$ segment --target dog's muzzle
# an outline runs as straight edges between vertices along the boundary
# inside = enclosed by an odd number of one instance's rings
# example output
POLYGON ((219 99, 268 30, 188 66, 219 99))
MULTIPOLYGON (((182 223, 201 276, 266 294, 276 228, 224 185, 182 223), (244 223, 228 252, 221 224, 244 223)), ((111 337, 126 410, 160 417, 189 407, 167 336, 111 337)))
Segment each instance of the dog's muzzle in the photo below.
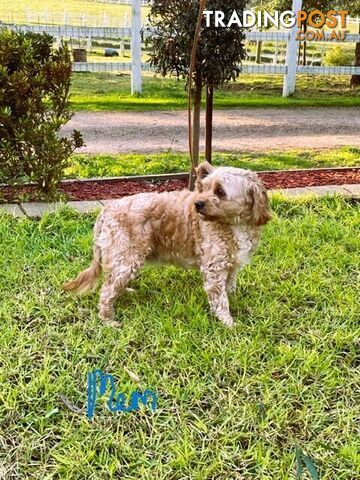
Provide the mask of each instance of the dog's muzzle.
POLYGON ((199 212, 203 210, 205 206, 205 202, 203 201, 196 201, 194 204, 197 211, 199 212))

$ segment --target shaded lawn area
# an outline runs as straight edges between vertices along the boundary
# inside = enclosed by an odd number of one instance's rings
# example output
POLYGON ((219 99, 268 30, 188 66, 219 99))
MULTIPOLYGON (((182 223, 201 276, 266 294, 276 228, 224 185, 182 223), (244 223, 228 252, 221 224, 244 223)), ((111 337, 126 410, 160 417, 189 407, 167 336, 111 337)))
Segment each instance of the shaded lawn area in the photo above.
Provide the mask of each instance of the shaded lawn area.
MULTIPOLYGON (((150 154, 76 154, 71 157, 70 165, 65 172, 67 178, 79 178, 102 177, 155 174, 185 172, 189 170, 190 161, 188 154, 169 152, 168 153, 150 154)), ((352 147, 344 147, 339 149, 332 149, 324 151, 308 150, 299 150, 282 152, 276 151, 271 152, 239 153, 227 154, 215 153, 213 161, 214 165, 218 166, 222 165, 248 169, 255 171, 266 170, 280 170, 314 168, 349 166, 360 166, 360 148, 352 147)))
POLYGON ((135 292, 126 294, 118 304, 117 315, 123 327, 116 330, 102 325, 97 316, 98 294, 76 297, 62 293, 60 285, 90 263, 93 216, 81 217, 66 209, 36 222, 3 216, 0 220, 0 286, 1 348, 0 429, 2 464, 9 478, 116 479, 287 479, 294 478, 296 444, 309 455, 323 480, 355 480, 360 467, 360 441, 355 420, 359 413, 359 299, 358 290, 360 255, 359 229, 360 225, 359 202, 334 198, 288 201, 276 196, 272 202, 276 218, 267 226, 255 261, 238 276, 238 294, 230 303, 237 324, 234 330, 227 330, 210 315, 198 272, 169 268, 147 267, 134 283, 135 292), (159 399, 157 412, 111 414, 105 407, 105 401, 99 401, 93 422, 68 410, 58 398, 61 393, 82 409, 86 404, 86 375, 96 367, 113 374, 118 381, 118 390, 128 395, 138 386, 124 373, 124 366, 138 374, 143 387, 157 392, 159 399))
MULTIPOLYGON (((243 74, 236 82, 226 85, 215 93, 215 108, 253 107, 336 106, 360 106, 360 89, 349 89, 349 76, 325 76, 297 75, 297 90, 291 98, 282 98, 283 75, 249 75, 243 74)), ((184 80, 178 81, 174 78, 164 78, 148 73, 143 73, 143 92, 141 96, 130 96, 130 74, 102 73, 74 73, 71 92, 71 99, 72 107, 76 110, 101 111, 136 111, 185 109, 187 105, 187 94, 184 88, 184 80)))

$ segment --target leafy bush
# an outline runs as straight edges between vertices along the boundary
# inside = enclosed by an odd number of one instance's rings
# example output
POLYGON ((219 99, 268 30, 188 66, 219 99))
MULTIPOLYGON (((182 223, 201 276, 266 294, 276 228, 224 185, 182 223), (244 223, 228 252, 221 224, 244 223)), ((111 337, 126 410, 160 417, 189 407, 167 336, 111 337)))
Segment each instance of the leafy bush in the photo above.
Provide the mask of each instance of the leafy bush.
POLYGON ((69 96, 71 72, 71 62, 69 52, 65 45, 53 51, 53 40, 51 36, 44 34, 23 33, 2 29, 0 33, 0 181, 15 184, 34 182, 42 192, 52 197, 68 163, 68 159, 75 149, 83 145, 82 135, 75 130, 70 138, 61 138, 58 134, 60 127, 68 122, 72 115, 69 106, 69 96))
POLYGON ((333 45, 327 52, 324 59, 324 64, 328 66, 345 66, 353 64, 354 57, 353 53, 347 51, 343 46, 337 45, 333 45))

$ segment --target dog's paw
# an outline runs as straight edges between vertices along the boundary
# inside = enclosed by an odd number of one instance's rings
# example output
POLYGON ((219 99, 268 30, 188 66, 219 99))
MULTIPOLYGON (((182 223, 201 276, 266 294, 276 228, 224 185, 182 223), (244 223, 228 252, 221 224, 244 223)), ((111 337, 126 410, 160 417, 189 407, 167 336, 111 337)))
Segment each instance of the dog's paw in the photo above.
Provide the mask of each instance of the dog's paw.
POLYGON ((121 325, 120 323, 114 320, 114 308, 112 307, 110 308, 100 308, 99 315, 100 318, 104 324, 111 327, 116 328, 120 327, 121 325))
POLYGON ((113 328, 117 328, 121 327, 121 323, 117 321, 110 319, 104 320, 106 319, 102 319, 103 322, 105 326, 108 326, 113 328))
POLYGON ((225 326, 229 328, 235 327, 234 326, 234 321, 233 319, 230 315, 228 316, 223 317, 220 319, 225 326))

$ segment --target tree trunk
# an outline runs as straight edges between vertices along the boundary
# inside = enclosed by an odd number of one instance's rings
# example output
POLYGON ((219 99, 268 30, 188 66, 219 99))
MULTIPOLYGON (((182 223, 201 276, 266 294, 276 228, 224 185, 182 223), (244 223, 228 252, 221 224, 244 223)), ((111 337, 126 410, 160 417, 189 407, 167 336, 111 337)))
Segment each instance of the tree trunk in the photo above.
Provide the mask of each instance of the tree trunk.
MULTIPOLYGON (((193 117, 192 134, 193 144, 192 142, 193 158, 193 166, 198 166, 199 162, 200 140, 200 120, 201 108, 202 86, 202 82, 201 75, 197 74, 195 82, 194 105, 193 117)), ((192 170, 190 174, 189 185, 189 189, 193 191, 195 183, 195 178, 192 170)))
MULTIPOLYGON (((298 57, 297 61, 298 65, 302 65, 301 64, 305 65, 306 63, 306 44, 305 40, 303 40, 298 42, 298 57)), ((307 24, 303 22, 301 24, 301 30, 305 36, 305 34, 307 29, 307 24)))
POLYGON ((75 48, 72 50, 73 56, 73 61, 76 62, 87 62, 87 50, 85 49, 79 48, 75 48))
MULTIPOLYGON (((303 46, 303 65, 306 66, 307 58, 307 44, 305 40, 304 39, 303 46)), ((306 38, 307 27, 307 23, 305 23, 304 26, 304 37, 306 38)))
POLYGON ((208 162, 212 164, 212 145, 213 123, 213 99, 214 89, 212 85, 207 85, 206 92, 206 129, 205 152, 205 157, 208 162))
MULTIPOLYGON (((360 42, 358 42, 356 43, 355 54, 355 66, 360 67, 360 42)), ((360 75, 352 75, 350 83, 350 87, 355 87, 360 86, 360 75)), ((359 35, 360 33, 360 24, 359 26, 359 35)))
POLYGON ((257 41, 256 56, 256 63, 260 64, 261 62, 262 45, 262 41, 257 41))

